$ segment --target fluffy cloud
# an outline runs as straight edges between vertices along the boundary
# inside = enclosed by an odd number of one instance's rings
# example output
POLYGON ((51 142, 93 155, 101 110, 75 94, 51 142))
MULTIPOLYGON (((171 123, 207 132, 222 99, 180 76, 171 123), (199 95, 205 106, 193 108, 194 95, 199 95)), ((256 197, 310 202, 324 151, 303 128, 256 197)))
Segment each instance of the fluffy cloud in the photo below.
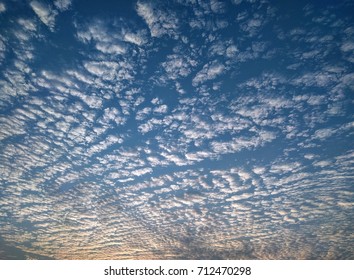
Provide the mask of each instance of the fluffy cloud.
POLYGON ((30 2, 30 5, 33 10, 39 18, 44 24, 48 26, 48 28, 52 31, 54 31, 55 23, 55 18, 57 15, 57 11, 56 11, 50 6, 49 5, 35 0, 35 1, 30 2))
POLYGON ((69 9, 72 3, 72 0, 55 0, 54 3, 55 7, 61 11, 64 11, 69 9))
POLYGON ((178 20, 172 11, 166 12, 161 10, 153 5, 154 4, 139 1, 136 6, 137 14, 142 17, 148 26, 152 37, 160 37, 164 35, 169 35, 176 36, 178 27, 178 20))
POLYGON ((6 11, 6 7, 4 3, 0 2, 0 13, 1 13, 6 11))
POLYGON ((200 83, 204 83, 206 81, 215 79, 215 78, 223 73, 225 69, 225 66, 219 62, 217 61, 213 61, 213 62, 206 64, 203 67, 196 75, 193 80, 193 85, 196 86, 200 84, 200 83))

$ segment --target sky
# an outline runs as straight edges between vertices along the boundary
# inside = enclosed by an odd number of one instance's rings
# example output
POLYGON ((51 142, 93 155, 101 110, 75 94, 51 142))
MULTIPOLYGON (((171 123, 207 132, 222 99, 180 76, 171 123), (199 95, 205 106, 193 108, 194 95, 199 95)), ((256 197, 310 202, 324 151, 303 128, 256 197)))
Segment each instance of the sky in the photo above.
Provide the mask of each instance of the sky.
POLYGON ((354 1, 182 0, 164 1, 0 0, 0 259, 354 259, 354 33, 354 1))

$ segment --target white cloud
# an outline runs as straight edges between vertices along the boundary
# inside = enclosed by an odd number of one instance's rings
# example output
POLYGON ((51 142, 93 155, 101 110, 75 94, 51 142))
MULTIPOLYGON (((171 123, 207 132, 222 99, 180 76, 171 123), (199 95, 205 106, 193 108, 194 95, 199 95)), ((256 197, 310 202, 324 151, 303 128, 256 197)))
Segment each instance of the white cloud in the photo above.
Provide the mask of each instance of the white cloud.
POLYGON ((106 29, 101 21, 95 21, 95 22, 84 27, 78 26, 76 26, 77 30, 77 38, 81 41, 87 43, 91 41, 92 40, 96 42, 103 42, 107 43, 111 42, 113 38, 108 33, 106 29))
POLYGON ((91 95, 87 95, 81 92, 74 89, 73 89, 68 92, 71 94, 71 95, 79 97, 80 99, 90 107, 93 108, 99 108, 101 107, 103 103, 101 98, 97 96, 93 93, 91 95))
POLYGON ((150 107, 146 107, 142 109, 138 111, 137 110, 136 116, 136 120, 143 120, 151 113, 152 109, 150 107))
POLYGON ((119 44, 116 44, 99 42, 96 45, 97 50, 98 50, 104 53, 109 54, 122 54, 126 53, 126 48, 123 46, 119 44))
POLYGON ((307 101, 308 104, 311 105, 320 105, 324 103, 325 99, 325 97, 323 96, 317 95, 319 96, 310 96, 307 101))
POLYGON ((21 26, 27 30, 32 31, 36 31, 37 29, 36 25, 34 21, 28 19, 24 19, 20 18, 18 21, 21 26))
POLYGON ((177 155, 173 154, 168 154, 164 152, 162 152, 161 155, 169 161, 174 163, 178 166, 183 166, 188 164, 188 163, 177 155))
POLYGON ((118 137, 113 135, 109 135, 107 138, 100 142, 96 144, 91 145, 89 149, 87 150, 88 156, 92 156, 93 154, 101 152, 105 150, 109 147, 114 144, 119 144, 123 143, 123 141, 122 139, 118 137))
POLYGON ((255 17, 247 20, 247 21, 241 24, 241 28, 251 36, 253 36, 257 34, 261 29, 264 24, 264 22, 262 18, 258 15, 255 15, 255 17))
POLYGON ((54 3, 54 4, 60 11, 64 11, 69 9, 72 3, 72 0, 55 0, 54 3))
POLYGON ((255 167, 253 170, 253 172, 259 175, 259 174, 263 174, 264 173, 266 169, 263 167, 255 167))
POLYGON ((0 13, 1 13, 6 11, 6 7, 4 3, 2 2, 0 2, 0 13))
POLYGON ((5 57, 6 46, 1 36, 0 37, 0 63, 5 57))
POLYGON ((71 76, 76 78, 74 79, 76 79, 81 82, 89 85, 94 83, 93 82, 93 81, 90 76, 86 76, 83 74, 77 71, 69 70, 66 72, 71 76))
POLYGON ((102 122, 100 121, 102 124, 110 124, 108 123, 112 121, 118 125, 124 124, 125 120, 125 119, 122 114, 121 114, 117 108, 109 108, 109 107, 104 109, 104 113, 102 117, 102 122))
POLYGON ((211 0, 210 3, 212 12, 217 13, 224 13, 225 11, 225 3, 221 1, 217 0, 211 0))
POLYGON ((158 98, 156 97, 152 99, 151 102, 152 104, 156 105, 161 103, 161 100, 158 98))
POLYGON ((138 44, 143 43, 143 39, 138 36, 134 34, 128 33, 124 36, 120 32, 112 33, 109 27, 109 22, 101 20, 96 20, 84 26, 76 25, 77 31, 77 38, 81 41, 85 43, 93 42, 97 50, 105 54, 111 55, 118 54, 125 54, 128 50, 126 42, 134 43, 138 44))
POLYGON ((342 44, 341 49, 344 52, 349 52, 354 50, 354 42, 346 42, 342 44))
POLYGON ((152 37, 161 37, 164 35, 171 35, 176 36, 176 32, 178 28, 178 20, 172 11, 167 12, 157 9, 159 8, 154 6, 150 3, 144 3, 140 1, 136 4, 136 8, 138 15, 142 17, 149 27, 150 31, 152 37))
POLYGON ((350 73, 345 75, 341 78, 341 82, 342 82, 344 86, 347 86, 351 88, 352 89, 354 89, 354 73, 350 73))
POLYGON ((154 125, 150 122, 146 122, 148 123, 144 123, 138 126, 139 133, 140 131, 143 135, 144 134, 150 131, 154 128, 154 125))
POLYGON ((204 65, 202 70, 201 70, 198 72, 193 80, 193 85, 196 86, 201 83, 204 83, 205 81, 214 79, 225 71, 225 66, 219 62, 215 61, 210 63, 204 65))
POLYGON ((211 152, 207 151, 198 151, 194 153, 186 153, 185 156, 187 160, 192 161, 196 161, 198 162, 208 158, 210 158, 210 159, 215 157, 215 154, 211 152))
POLYGON ((270 172, 275 173, 283 174, 289 172, 295 172, 297 168, 298 168, 302 165, 301 164, 297 162, 292 162, 294 163, 289 163, 275 164, 271 166, 270 172))
POLYGON ((315 154, 305 154, 304 157, 305 158, 309 160, 311 160, 317 157, 316 156, 315 154))
POLYGON ((336 76, 332 73, 326 72, 312 72, 314 73, 309 72, 311 73, 306 73, 299 77, 293 80, 294 85, 307 86, 314 86, 325 87, 337 80, 336 76))
POLYGON ((331 161, 325 160, 320 160, 322 161, 317 161, 312 164, 315 166, 317 166, 323 168, 331 165, 332 163, 331 161))
POLYGON ((331 136, 336 132, 335 129, 329 128, 322 128, 324 129, 319 129, 315 131, 314 136, 314 138, 318 139, 323 140, 331 136))
POLYGON ((132 175, 136 176, 140 176, 150 173, 152 173, 153 169, 152 171, 152 168, 147 167, 147 168, 138 169, 131 172, 132 174, 132 175))
POLYGON ((255 136, 249 137, 242 136, 240 137, 235 137, 230 141, 225 142, 217 141, 213 141, 210 143, 212 148, 214 152, 222 154, 234 153, 246 149, 248 150, 263 146, 267 143, 272 141, 276 138, 276 134, 270 131, 260 130, 262 131, 257 131, 255 136))
POLYGON ((151 166, 158 166, 167 165, 167 162, 155 156, 151 156, 147 157, 147 159, 151 166))
POLYGON ((123 39, 124 41, 135 44, 139 46, 140 46, 144 45, 147 41, 145 34, 144 34, 141 32, 137 34, 129 32, 128 32, 124 34, 123 39))
POLYGON ((55 26, 55 18, 57 14, 57 12, 48 5, 46 4, 35 0, 35 1, 30 2, 30 6, 31 6, 33 10, 44 24, 48 26, 51 31, 53 31, 55 26))
POLYGON ((237 47, 234 45, 229 46, 226 50, 226 56, 230 58, 235 56, 238 51, 237 47))
POLYGON ((162 63, 162 65, 164 68, 167 74, 169 79, 171 79, 175 80, 181 77, 186 77, 190 74, 192 70, 197 64, 198 63, 194 60, 182 55, 181 55, 174 54, 167 57, 167 61, 162 63))
POLYGON ((92 61, 84 63, 84 67, 85 67, 87 71, 94 75, 102 77, 104 79, 110 80, 114 80, 116 76, 116 72, 119 66, 118 63, 111 61, 92 61))
POLYGON ((153 112, 155 113, 162 114, 166 113, 168 110, 168 106, 164 104, 159 106, 155 108, 154 108, 153 112))

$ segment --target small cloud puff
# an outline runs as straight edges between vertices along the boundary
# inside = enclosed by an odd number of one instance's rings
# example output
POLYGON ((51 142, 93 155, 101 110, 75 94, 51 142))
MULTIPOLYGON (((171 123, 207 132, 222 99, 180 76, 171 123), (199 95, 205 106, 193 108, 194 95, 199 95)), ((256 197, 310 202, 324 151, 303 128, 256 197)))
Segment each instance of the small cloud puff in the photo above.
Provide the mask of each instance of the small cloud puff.
POLYGON ((0 13, 1 13, 6 11, 6 7, 4 3, 0 2, 0 13))
POLYGON ((72 3, 72 0, 58 0, 54 1, 54 3, 55 7, 61 11, 65 11, 69 9, 72 3))
POLYGON ((202 69, 198 72, 193 80, 193 86, 196 86, 209 80, 215 79, 218 76, 224 72, 225 68, 225 66, 219 62, 217 61, 213 61, 213 62, 205 64, 202 69))
POLYGON ((35 1, 30 2, 30 5, 33 10, 42 22, 52 31, 54 31, 55 23, 55 18, 57 14, 57 11, 55 10, 50 6, 46 4, 35 0, 35 1))
POLYGON ((148 26, 152 37, 161 37, 164 35, 171 35, 176 38, 178 26, 178 20, 172 11, 167 12, 160 10, 152 4, 139 1, 136 6, 136 9, 139 16, 142 17, 148 26))

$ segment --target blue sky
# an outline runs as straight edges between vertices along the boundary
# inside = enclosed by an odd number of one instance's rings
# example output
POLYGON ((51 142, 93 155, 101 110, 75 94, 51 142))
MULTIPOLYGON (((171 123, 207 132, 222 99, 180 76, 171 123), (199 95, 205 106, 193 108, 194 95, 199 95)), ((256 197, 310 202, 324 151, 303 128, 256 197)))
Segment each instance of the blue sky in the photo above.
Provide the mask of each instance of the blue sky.
POLYGON ((32 1, 0 1, 0 259, 52 258, 57 259, 354 259, 353 209, 354 149, 353 145, 354 35, 352 1, 178 0, 172 1, 115 1, 36 0, 32 1))

